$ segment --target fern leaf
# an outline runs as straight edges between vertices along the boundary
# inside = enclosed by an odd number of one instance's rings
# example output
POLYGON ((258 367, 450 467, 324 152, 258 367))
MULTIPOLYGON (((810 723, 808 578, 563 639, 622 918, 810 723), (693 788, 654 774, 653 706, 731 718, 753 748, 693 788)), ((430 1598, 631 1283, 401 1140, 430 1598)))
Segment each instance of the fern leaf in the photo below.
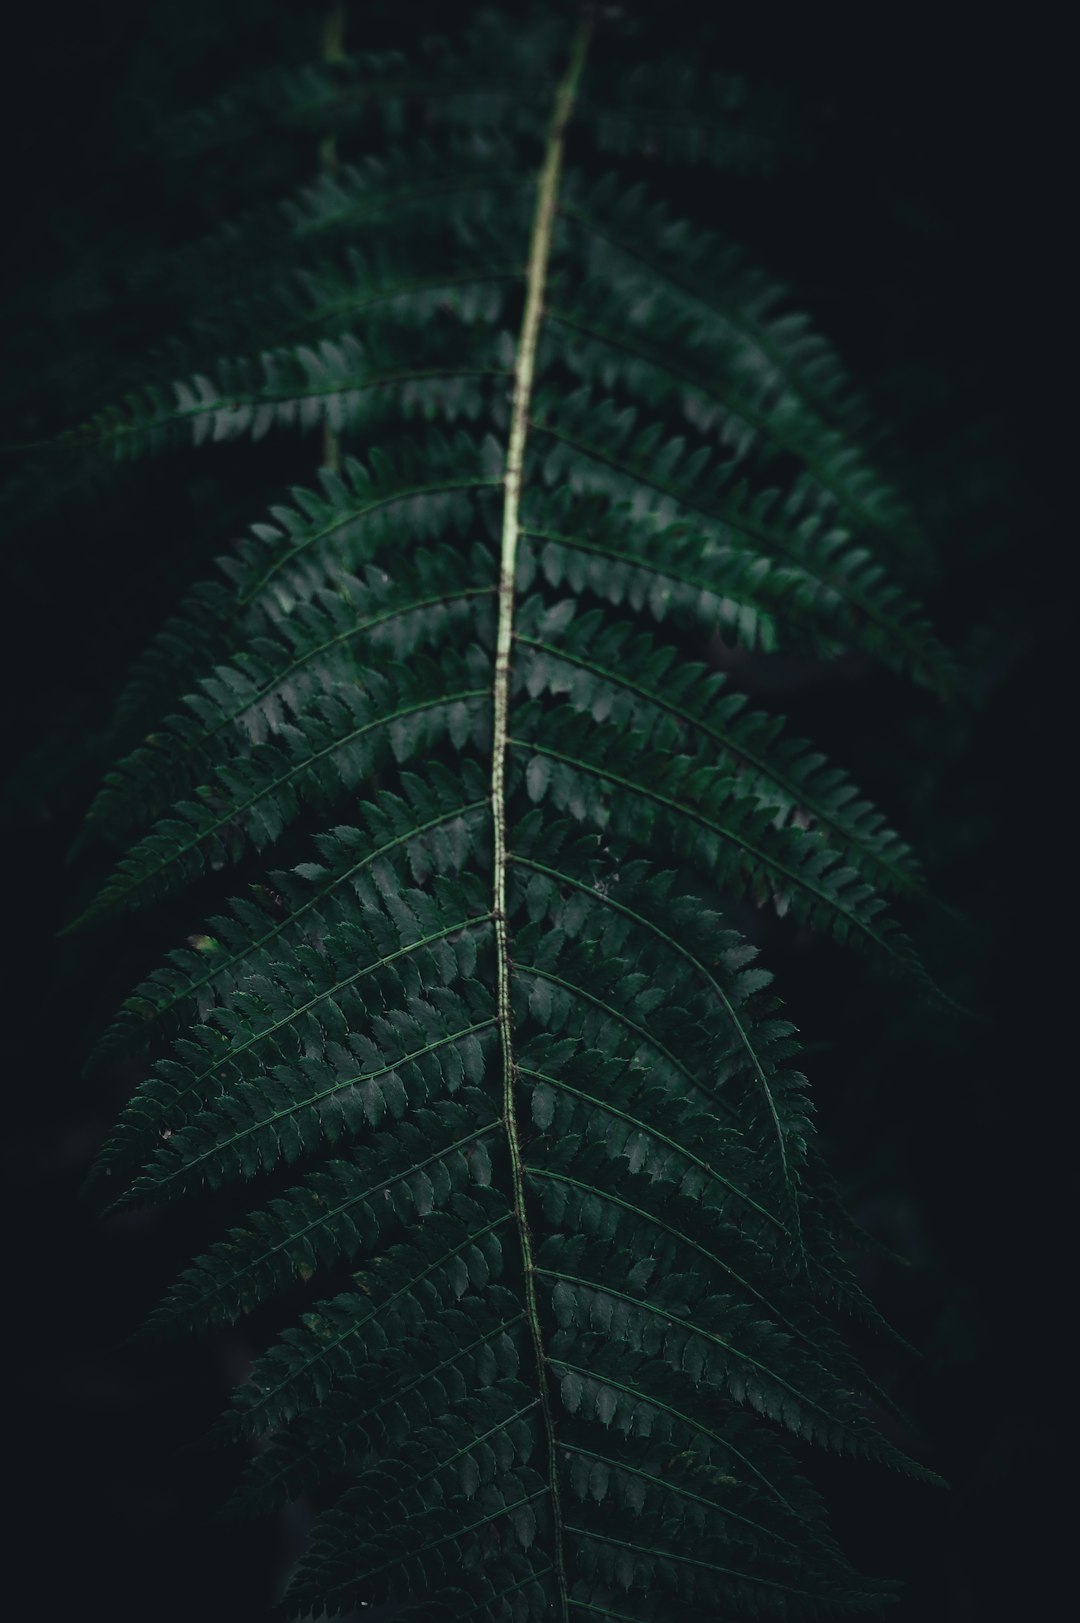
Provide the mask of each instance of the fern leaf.
POLYGON ((232 546, 146 650, 117 709, 119 752, 86 823, 114 863, 79 924, 167 903, 187 940, 141 978, 92 1059, 138 1065, 140 1079, 90 1178, 115 1206, 219 1196, 230 1216, 173 1283, 147 1328, 157 1336, 253 1320, 274 1327, 218 1430, 250 1450, 232 1510, 260 1514, 309 1493, 325 1507, 285 1599, 296 1615, 389 1601, 413 1619, 700 1619, 874 1612, 893 1587, 855 1572, 829 1535, 806 1444, 931 1479, 871 1418, 891 1402, 844 1343, 839 1315, 873 1318, 847 1254, 851 1231, 822 1165, 797 1035, 739 922, 762 908, 928 984, 899 910, 923 889, 917 857, 843 770, 761 710, 709 661, 714 636, 738 652, 855 653, 948 698, 961 684, 914 591, 929 573, 921 525, 876 465, 864 410, 838 358, 774 281, 608 169, 627 154, 748 169, 771 161, 771 136, 740 87, 664 60, 632 72, 608 48, 619 25, 590 12, 572 37, 554 12, 528 27, 482 19, 454 44, 358 55, 252 81, 171 134, 177 151, 241 152, 280 129, 322 132, 322 174, 302 194, 232 220, 209 241, 137 276, 186 308, 165 369, 64 440, 98 462, 321 428, 325 467, 232 546), (333 144, 357 134, 380 150, 347 164, 333 144))

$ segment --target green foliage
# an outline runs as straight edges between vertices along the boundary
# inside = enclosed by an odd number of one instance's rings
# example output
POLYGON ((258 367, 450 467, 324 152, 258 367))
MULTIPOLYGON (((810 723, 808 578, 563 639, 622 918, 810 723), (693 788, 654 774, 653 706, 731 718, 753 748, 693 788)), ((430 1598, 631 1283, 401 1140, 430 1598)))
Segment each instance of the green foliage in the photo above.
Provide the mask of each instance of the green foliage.
POLYGON ((119 704, 117 736, 144 735, 113 767, 91 809, 85 839, 113 845, 113 868, 80 922, 171 899, 195 932, 129 996, 94 1058, 138 1062, 144 1073, 91 1179, 120 1204, 227 1191, 251 1208, 180 1275, 150 1323, 160 1333, 228 1324, 262 1309, 293 1313, 236 1395, 221 1433, 257 1445, 235 1497, 238 1513, 312 1494, 323 1512, 287 1595, 295 1613, 397 1599, 415 1619, 701 1619, 875 1611, 893 1588, 855 1573, 828 1534, 806 1443, 928 1477, 874 1422, 885 1402, 838 1332, 837 1310, 876 1322, 848 1259, 851 1232, 821 1161, 796 1036, 737 922, 766 907, 856 948, 914 1000, 930 988, 892 906, 921 892, 917 859, 845 774, 738 691, 746 653, 858 654, 949 698, 961 680, 914 594, 932 564, 925 536, 866 448, 864 409, 832 350, 773 282, 619 174, 623 159, 750 168, 771 162, 777 124, 741 92, 670 60, 632 66, 617 22, 575 27, 554 15, 533 26, 486 16, 450 44, 348 57, 329 39, 326 62, 244 86, 169 134, 182 153, 224 163, 284 125, 323 138, 321 176, 297 197, 253 210, 143 277, 191 317, 164 353, 177 365, 63 437, 98 465, 173 448, 319 430, 325 467, 240 539, 148 648, 119 704), (332 144, 353 131, 367 146, 353 165, 332 144))

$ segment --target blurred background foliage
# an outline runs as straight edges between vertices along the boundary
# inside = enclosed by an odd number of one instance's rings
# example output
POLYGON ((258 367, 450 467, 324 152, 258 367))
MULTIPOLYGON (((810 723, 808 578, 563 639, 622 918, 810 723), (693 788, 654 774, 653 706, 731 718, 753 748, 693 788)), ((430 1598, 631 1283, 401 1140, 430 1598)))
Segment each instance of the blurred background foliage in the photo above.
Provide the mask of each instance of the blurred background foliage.
MULTIPOLYGON (((932 1023, 837 950, 777 924, 755 932, 805 1038, 822 1133, 855 1215, 908 1266, 868 1258, 866 1284, 921 1358, 874 1349, 871 1366, 917 1421, 916 1447, 954 1486, 941 1496, 850 1462, 825 1470, 839 1534, 861 1566, 907 1579, 898 1617, 923 1620, 1032 1615, 1063 1535, 1058 1410, 1048 1397, 1063 1336, 1057 1247, 1064 1222, 1069 1061, 1057 1032, 1067 1010, 1069 806, 1063 699, 1070 618, 1060 511, 1052 497, 1065 383, 1053 229, 1061 188, 1052 41, 1038 25, 882 10, 710 8, 671 3, 622 7, 695 57, 744 77, 776 149, 766 174, 687 169, 664 180, 673 207, 748 245, 756 262, 784 278, 838 348, 885 425, 878 455, 902 481, 939 546, 944 570, 930 600, 941 629, 972 659, 980 701, 971 715, 950 715, 870 666, 756 659, 738 676, 856 776, 923 856, 943 907, 920 923, 921 946, 967 1018, 932 1023)), ((64 493, 56 452, 6 451, 28 521, 5 525, 7 932, 7 1293, 25 1373, 14 1407, 20 1459, 7 1477, 27 1517, 15 1561, 36 1576, 46 1616, 107 1604, 112 1617, 261 1619, 301 1543, 304 1511, 254 1530, 218 1526, 228 1470, 191 1449, 250 1353, 238 1334, 148 1355, 121 1347, 190 1249, 171 1212, 94 1221, 75 1192, 120 1097, 80 1080, 81 1061, 108 1012, 185 921, 166 916, 58 945, 52 934, 75 910, 83 874, 64 860, 103 765, 99 742, 125 670, 183 591, 254 509, 251 490, 311 479, 316 442, 274 440, 139 463, 117 480, 64 493)), ((310 131, 240 136, 243 162, 157 135, 247 74, 313 56, 324 8, 279 0, 117 0, 107 8, 17 6, 6 22, 8 68, 1 432, 6 447, 45 440, 138 378, 175 314, 159 291, 136 299, 134 268, 308 176, 314 165, 310 131)), ((369 49, 446 21, 444 4, 350 0, 350 44, 369 49)))

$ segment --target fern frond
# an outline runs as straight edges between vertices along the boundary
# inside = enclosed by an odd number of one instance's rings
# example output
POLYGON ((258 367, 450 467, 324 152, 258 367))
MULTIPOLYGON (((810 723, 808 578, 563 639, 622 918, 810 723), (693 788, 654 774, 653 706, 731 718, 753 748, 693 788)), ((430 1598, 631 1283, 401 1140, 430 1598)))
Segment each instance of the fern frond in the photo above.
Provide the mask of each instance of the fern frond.
POLYGON ((714 545, 730 549, 761 573, 772 558, 784 566, 777 572, 779 589, 793 598, 796 611, 858 648, 937 689, 952 692, 957 680, 948 656, 934 638, 918 604, 891 581, 866 550, 851 546, 848 533, 781 506, 777 490, 764 490, 752 497, 727 468, 716 468, 704 446, 691 453, 684 436, 665 437, 659 421, 638 432, 634 408, 618 409, 612 401, 595 401, 585 389, 555 403, 538 399, 535 419, 541 438, 553 442, 543 462, 546 481, 586 494, 594 491, 614 498, 639 496, 669 517, 688 515, 714 545))
POLYGON ((734 171, 768 172, 786 156, 783 108, 759 86, 751 91, 741 78, 703 69, 699 65, 671 56, 612 68, 600 64, 583 88, 576 114, 599 152, 623 159, 636 154, 682 166, 709 163, 734 171))
POLYGON ((189 999, 204 1017, 215 1001, 226 1001, 239 986, 260 952, 282 937, 321 940, 334 923, 347 922, 369 872, 380 882, 384 873, 393 873, 396 859, 415 882, 424 882, 434 871, 444 875, 458 872, 474 853, 480 832, 478 815, 487 805, 482 771, 472 763, 463 760, 460 773, 450 773, 433 764, 423 780, 404 772, 396 795, 385 791, 362 805, 363 831, 341 825, 315 840, 321 862, 300 864, 293 872, 272 874, 270 886, 256 886, 250 898, 233 903, 230 915, 209 921, 213 933, 194 936, 131 995, 96 1051, 96 1059, 113 1057, 145 1043, 154 1023, 169 1020, 189 999))
POLYGON ((446 655, 441 663, 419 659, 395 680, 388 674, 365 672, 354 684, 336 686, 242 759, 221 765, 197 791, 198 799, 179 802, 126 855, 91 907, 90 914, 133 906, 236 859, 247 844, 260 851, 281 837, 305 805, 319 806, 365 781, 384 760, 404 762, 425 746, 444 736, 460 747, 472 737, 478 739, 490 724, 481 704, 491 693, 490 661, 477 644, 463 656, 446 655))
POLYGON ((488 552, 476 546, 469 556, 445 547, 416 553, 413 570, 401 569, 393 580, 376 566, 367 566, 363 580, 343 574, 334 590, 319 589, 307 603, 298 602, 291 615, 253 640, 235 663, 218 665, 185 700, 185 711, 171 717, 109 774, 88 815, 90 824, 113 833, 134 821, 148 821, 173 796, 194 789, 214 767, 256 747, 302 716, 319 697, 362 679, 364 654, 380 648, 403 660, 429 645, 437 647, 458 628, 473 629, 479 599, 495 597, 488 552))
POLYGON ((255 360, 244 358, 219 362, 214 378, 201 374, 173 384, 173 399, 155 388, 101 414, 75 433, 78 441, 106 448, 119 458, 132 458, 176 444, 220 443, 246 436, 259 440, 272 428, 297 426, 307 431, 324 422, 335 432, 369 426, 391 411, 411 418, 475 421, 481 414, 481 380, 507 378, 507 343, 498 337, 482 351, 460 345, 457 323, 449 323, 432 363, 417 367, 396 331, 365 347, 348 334, 339 340, 266 352, 255 360))
POLYGON ((892 832, 844 774, 834 769, 805 741, 783 738, 783 720, 746 710, 746 695, 729 691, 725 675, 678 660, 674 649, 637 630, 631 621, 615 621, 596 609, 575 617, 573 599, 541 611, 537 598, 523 603, 515 640, 531 654, 523 678, 527 692, 563 694, 597 717, 636 726, 646 738, 693 746, 705 759, 730 770, 738 782, 747 784, 763 803, 776 805, 778 822, 807 822, 873 874, 883 890, 911 891, 919 885, 919 871, 910 848, 892 832))
POLYGON ((739 343, 702 330, 702 324, 654 288, 646 301, 635 283, 626 285, 614 280, 636 318, 631 325, 614 328, 610 321, 612 284, 599 279, 562 300, 551 312, 552 321, 564 330, 563 358, 584 381, 608 394, 617 389, 650 406, 663 402, 697 432, 712 438, 739 464, 752 457, 765 466, 785 456, 798 458, 806 469, 787 497, 791 508, 832 510, 872 545, 884 546, 889 560, 917 558, 928 548, 917 521, 892 487, 877 474, 856 441, 805 407, 788 382, 762 374, 753 351, 740 355, 739 343))
POLYGON ((420 103, 433 122, 468 132, 505 125, 542 136, 555 82, 555 66, 560 43, 558 26, 549 18, 536 17, 510 31, 503 20, 487 12, 468 21, 455 40, 435 36, 411 43, 411 50, 347 51, 344 43, 325 61, 296 68, 269 70, 229 90, 210 105, 195 109, 162 133, 165 147, 190 155, 247 139, 272 124, 292 129, 341 132, 350 122, 375 118, 385 139, 398 135, 420 103))
POLYGON ((536 705, 522 706, 512 748, 522 759, 528 795, 537 803, 549 796, 558 809, 647 847, 653 840, 704 867, 717 881, 750 891, 810 924, 827 927, 841 939, 853 938, 914 967, 902 934, 891 920, 879 917, 885 904, 853 867, 848 867, 815 832, 792 826, 777 828, 771 808, 741 791, 738 780, 691 757, 650 748, 642 736, 594 723, 568 705, 546 714, 536 705))
POLYGON ((928 578, 919 521, 876 467, 865 411, 836 355, 770 278, 607 168, 627 153, 744 168, 770 159, 770 129, 738 87, 663 60, 631 73, 592 11, 571 38, 555 12, 527 28, 490 16, 449 45, 347 57, 243 86, 173 135, 181 150, 235 155, 276 131, 323 133, 322 174, 299 195, 230 222, 211 239, 133 278, 186 310, 162 372, 65 441, 100 462, 322 427, 325 468, 237 541, 152 642, 120 701, 115 765, 92 806, 86 830, 113 847, 113 866, 80 923, 167 903, 192 932, 129 996, 92 1059, 137 1063, 141 1077, 90 1179, 116 1205, 219 1196, 231 1215, 170 1288, 148 1327, 159 1335, 267 1318, 275 1327, 218 1430, 227 1441, 257 1441, 232 1508, 259 1514, 309 1492, 325 1507, 286 1598, 297 1614, 390 1600, 413 1619, 701 1619, 873 1612, 892 1589, 853 1570, 830 1538, 803 1444, 933 1477, 873 1424, 888 1398, 844 1344, 839 1316, 873 1317, 846 1253, 851 1233, 821 1162, 797 1035, 737 921, 762 908, 927 984, 900 910, 923 890, 918 859, 843 770, 761 710, 710 661, 713 651, 854 655, 951 697, 958 671, 909 584, 928 578))

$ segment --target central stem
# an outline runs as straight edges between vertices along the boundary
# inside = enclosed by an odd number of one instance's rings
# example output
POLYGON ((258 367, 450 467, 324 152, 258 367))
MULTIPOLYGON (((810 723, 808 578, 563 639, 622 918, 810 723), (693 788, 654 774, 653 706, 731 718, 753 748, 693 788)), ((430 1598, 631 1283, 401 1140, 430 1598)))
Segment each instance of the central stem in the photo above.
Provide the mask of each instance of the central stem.
POLYGON ((567 68, 556 93, 544 160, 537 182, 537 202, 528 259, 525 303, 517 350, 510 429, 505 470, 494 691, 491 797, 493 837, 493 907, 497 962, 497 1010, 503 1073, 503 1114, 509 1146, 514 1206, 522 1249, 526 1315, 533 1344, 546 1436, 553 1528, 554 1566, 559 1588, 561 1618, 567 1623, 569 1610, 551 1399, 537 1298, 536 1273, 525 1202, 524 1165, 518 1125, 511 1009, 511 972, 507 918, 507 882, 508 864, 505 777, 508 742, 510 668, 514 621, 516 564, 523 470, 536 359, 567 126, 588 48, 591 21, 584 19, 575 38, 567 68))

